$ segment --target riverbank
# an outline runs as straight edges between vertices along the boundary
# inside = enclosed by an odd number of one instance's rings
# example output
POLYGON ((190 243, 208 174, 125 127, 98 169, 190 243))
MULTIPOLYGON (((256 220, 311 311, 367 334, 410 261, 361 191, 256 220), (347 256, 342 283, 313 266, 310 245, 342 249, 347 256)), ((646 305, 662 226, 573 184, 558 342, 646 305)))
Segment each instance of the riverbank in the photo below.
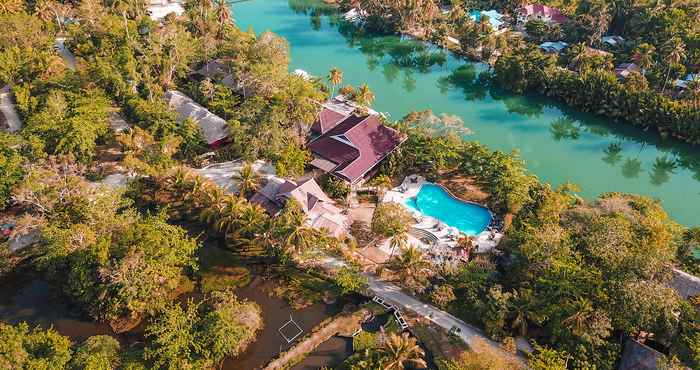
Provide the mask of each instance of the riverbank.
POLYGON ((611 191, 641 194, 659 199, 675 220, 687 226, 698 225, 695 209, 700 208, 700 193, 687 190, 700 187, 700 151, 677 140, 662 140, 658 134, 643 131, 629 125, 616 124, 592 115, 575 111, 550 99, 531 95, 515 95, 496 90, 477 77, 486 66, 469 63, 441 49, 432 50, 420 42, 404 40, 397 36, 370 37, 355 33, 323 13, 312 15, 313 9, 279 0, 234 4, 233 8, 239 25, 244 29, 251 27, 257 32, 271 30, 286 38, 290 44, 291 70, 301 68, 316 76, 325 76, 331 67, 338 67, 344 74, 343 84, 361 85, 367 81, 376 98, 373 109, 388 113, 391 119, 399 119, 411 111, 430 109, 438 116, 445 114, 456 118, 474 133, 463 137, 505 152, 517 150, 531 172, 554 186, 572 181, 581 186, 580 196, 588 200, 611 191))

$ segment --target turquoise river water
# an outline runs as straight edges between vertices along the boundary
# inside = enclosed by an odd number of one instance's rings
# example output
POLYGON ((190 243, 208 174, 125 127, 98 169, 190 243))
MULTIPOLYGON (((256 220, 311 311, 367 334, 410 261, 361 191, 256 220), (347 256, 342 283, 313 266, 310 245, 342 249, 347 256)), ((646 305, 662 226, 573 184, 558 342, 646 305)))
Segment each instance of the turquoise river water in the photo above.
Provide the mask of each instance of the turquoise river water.
POLYGON ((330 68, 336 66, 344 72, 344 84, 358 85, 366 82, 377 96, 373 107, 397 120, 410 111, 430 109, 437 115, 448 115, 452 124, 468 128, 472 133, 466 139, 479 141, 491 148, 506 151, 518 150, 530 170, 542 180, 556 185, 569 181, 582 186, 581 196, 590 199, 603 192, 626 192, 642 194, 659 199, 672 218, 685 225, 700 225, 700 150, 673 140, 663 140, 656 134, 647 133, 623 123, 617 123, 588 114, 582 114, 543 97, 516 96, 495 92, 478 79, 478 74, 486 67, 459 59, 435 47, 393 36, 364 37, 356 35, 348 26, 340 24, 330 10, 321 8, 315 0, 251 0, 233 4, 233 11, 237 24, 244 29, 251 27, 258 33, 269 30, 287 38, 291 48, 291 69, 301 68, 316 76, 325 76, 330 68))

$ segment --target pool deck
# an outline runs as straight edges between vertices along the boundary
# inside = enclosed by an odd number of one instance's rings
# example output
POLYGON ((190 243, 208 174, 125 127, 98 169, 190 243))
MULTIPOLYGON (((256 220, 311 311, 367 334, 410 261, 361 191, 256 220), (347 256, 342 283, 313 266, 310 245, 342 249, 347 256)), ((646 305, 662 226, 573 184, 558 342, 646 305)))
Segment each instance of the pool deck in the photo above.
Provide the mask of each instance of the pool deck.
MULTIPOLYGON (((423 184, 427 182, 422 176, 416 175, 411 175, 406 177, 400 186, 386 192, 382 200, 383 203, 392 202, 400 204, 408 209, 414 216, 415 223, 410 227, 422 230, 434 235, 438 240, 438 245, 444 245, 450 248, 456 246, 456 240, 455 236, 462 233, 458 229, 449 226, 440 220, 410 209, 405 204, 406 200, 416 196, 423 184)), ((493 238, 488 230, 485 230, 474 237, 477 245, 476 253, 484 253, 492 251, 498 244, 502 238, 504 234, 496 232, 493 238)), ((431 246, 424 246, 426 250, 431 246)))

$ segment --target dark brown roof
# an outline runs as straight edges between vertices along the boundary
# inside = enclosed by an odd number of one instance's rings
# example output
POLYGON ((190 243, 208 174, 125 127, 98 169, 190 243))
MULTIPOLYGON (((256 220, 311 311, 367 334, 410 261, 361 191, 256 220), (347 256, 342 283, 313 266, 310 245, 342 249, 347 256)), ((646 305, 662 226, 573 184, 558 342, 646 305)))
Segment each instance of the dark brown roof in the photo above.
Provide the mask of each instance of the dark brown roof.
POLYGON ((375 115, 363 116, 356 116, 352 115, 344 120, 309 144, 309 148, 315 155, 338 164, 332 173, 352 183, 359 180, 371 169, 375 166, 387 155, 402 143, 406 139, 399 132, 382 124, 375 115))
POLYGON ((658 361, 663 355, 659 352, 647 346, 632 339, 628 339, 625 344, 622 356, 618 370, 656 370, 658 361))

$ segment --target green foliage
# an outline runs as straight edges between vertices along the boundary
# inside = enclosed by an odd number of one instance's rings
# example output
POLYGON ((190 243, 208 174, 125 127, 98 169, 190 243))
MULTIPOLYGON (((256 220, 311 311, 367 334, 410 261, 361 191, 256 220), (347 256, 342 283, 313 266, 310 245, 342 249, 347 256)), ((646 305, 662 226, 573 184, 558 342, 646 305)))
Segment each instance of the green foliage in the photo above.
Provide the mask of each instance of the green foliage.
POLYGON ((359 268, 350 266, 344 266, 339 269, 334 278, 335 283, 338 287, 341 295, 353 293, 363 293, 368 285, 368 279, 361 274, 361 270, 359 268))
POLYGON ((371 350, 375 349, 379 347, 379 341, 376 333, 369 332, 365 331, 361 331, 359 334, 353 337, 353 350, 356 352, 362 352, 366 350, 371 350))
MULTIPOLYGON (((674 332, 680 323, 674 313, 681 308, 677 294, 662 281, 663 272, 676 255, 677 245, 682 229, 670 221, 657 202, 644 197, 621 194, 605 194, 589 205, 570 195, 570 186, 553 191, 547 186, 539 186, 532 189, 530 196, 533 201, 526 204, 518 215, 503 247, 511 262, 503 266, 509 273, 503 280, 503 286, 509 289, 518 289, 513 303, 507 306, 506 321, 518 319, 518 324, 538 325, 542 330, 547 343, 554 351, 571 353, 570 366, 580 367, 593 366, 604 368, 612 367, 620 349, 616 339, 611 336, 615 329, 633 336, 642 331, 650 331, 662 337, 674 332)), ((499 329, 503 315, 485 315, 499 329)))
POLYGON ((392 237, 407 232, 408 225, 411 224, 412 219, 406 208, 399 204, 390 202, 388 203, 380 203, 375 209, 373 214, 371 227, 373 232, 384 237, 392 237))
POLYGON ((344 181, 327 174, 324 174, 320 179, 319 184, 322 188, 325 193, 334 199, 343 200, 348 196, 351 190, 349 185, 344 181))
POLYGON ((0 173, 3 173, 0 177, 0 210, 9 205, 12 188, 21 181, 24 175, 24 170, 22 166, 24 159, 17 149, 20 140, 11 134, 0 133, 0 173))
POLYGON ((91 160, 95 153, 96 141, 105 136, 108 132, 107 110, 109 106, 109 101, 100 90, 82 90, 78 93, 54 89, 47 92, 33 92, 40 95, 39 105, 31 110, 20 110, 26 119, 26 126, 21 133, 38 138, 43 141, 43 146, 49 154, 73 154, 79 161, 86 162, 91 160))
POLYGON ((569 356, 562 352, 554 350, 550 348, 541 346, 535 344, 534 349, 536 350, 528 356, 528 366, 533 370, 567 370, 567 357, 569 356))
POLYGON ((311 157, 308 151, 302 148, 295 143, 289 143, 280 154, 279 157, 275 163, 276 172, 278 176, 294 178, 303 175, 305 166, 311 157))
POLYGON ((673 136, 692 143, 700 143, 700 132, 697 128, 700 121, 700 113, 689 101, 675 100, 649 89, 633 89, 631 84, 620 82, 612 72, 599 67, 595 68, 595 63, 580 73, 556 68, 554 57, 544 54, 534 47, 516 50, 500 57, 494 68, 494 82, 507 90, 519 93, 525 91, 535 91, 554 98, 578 109, 606 116, 614 120, 626 121, 641 127, 652 127, 665 136, 673 136), (586 94, 579 93, 587 90, 586 94))
POLYGON ((101 335, 90 337, 85 340, 76 350, 70 364, 70 368, 74 369, 105 370, 111 370, 119 367, 120 363, 120 344, 116 339, 110 336, 101 335))
POLYGON ((144 217, 127 208, 130 204, 115 191, 89 184, 74 172, 69 161, 52 167, 38 168, 30 172, 15 192, 18 202, 48 222, 43 231, 42 255, 38 261, 40 266, 48 271, 49 275, 60 282, 63 289, 95 319, 112 323, 125 319, 132 320, 163 307, 172 297, 179 284, 183 271, 196 268, 193 254, 197 247, 197 242, 189 237, 184 229, 166 223, 163 215, 144 217))
POLYGON ((248 344, 254 340, 256 331, 262 327, 260 308, 254 303, 239 300, 229 291, 219 291, 211 294, 203 303, 197 304, 190 301, 183 307, 176 305, 167 306, 161 313, 146 329, 146 336, 149 341, 144 357, 152 364, 153 368, 164 369, 197 368, 208 368, 216 366, 227 356, 234 356, 243 351, 248 344))
POLYGON ((54 370, 63 370, 71 359, 71 343, 68 338, 60 335, 52 329, 44 330, 38 328, 30 329, 26 323, 21 323, 16 326, 0 323, 0 366, 9 369, 18 369, 33 370, 37 369, 54 370))

